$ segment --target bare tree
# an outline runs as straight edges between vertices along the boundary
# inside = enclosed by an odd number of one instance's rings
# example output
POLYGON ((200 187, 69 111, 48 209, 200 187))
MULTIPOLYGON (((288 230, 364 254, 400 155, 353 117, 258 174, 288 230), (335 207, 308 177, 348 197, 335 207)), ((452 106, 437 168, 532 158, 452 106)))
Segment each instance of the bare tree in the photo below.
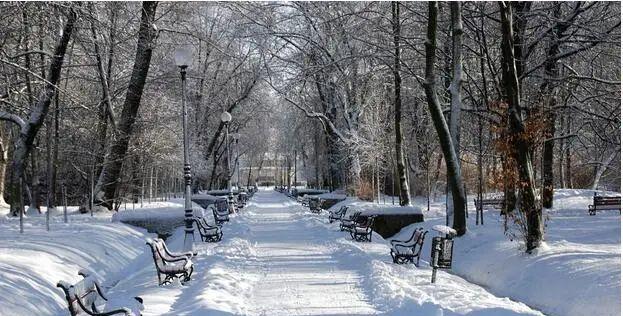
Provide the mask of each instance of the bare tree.
POLYGON ((400 39, 401 35, 400 28, 400 2, 392 1, 392 21, 394 48, 394 66, 393 70, 394 80, 394 119, 395 141, 395 150, 397 170, 399 182, 399 205, 404 206, 410 204, 410 198, 409 185, 407 181, 404 153, 402 144, 403 138, 401 121, 402 115, 401 106, 402 108, 401 89, 402 81, 400 71, 400 39))
POLYGON ((25 119, 15 114, 4 112, 0 112, 0 119, 10 121, 16 124, 19 129, 19 135, 15 140, 15 147, 12 157, 12 193, 11 210, 13 214, 18 214, 19 210, 19 198, 21 190, 19 187, 20 179, 23 178, 27 159, 32 149, 33 144, 39 130, 43 123, 48 112, 51 101, 56 91, 60 76, 66 50, 72 34, 77 15, 73 8, 70 8, 67 17, 61 36, 56 46, 47 74, 44 86, 40 93, 37 102, 32 104, 27 118, 25 119))
POLYGON ((436 52, 436 43, 438 4, 435 2, 428 2, 428 22, 426 46, 426 66, 424 88, 426 95, 429 109, 435 128, 437 132, 445 161, 449 180, 448 187, 452 193, 453 205, 453 221, 452 226, 457 232, 460 237, 466 233, 465 208, 465 194, 462 181, 458 158, 454 149, 453 141, 439 102, 436 90, 436 77, 435 72, 436 52))
POLYGON ((499 2, 501 21, 502 40, 501 44, 502 52, 502 62, 503 83, 505 94, 505 98, 508 103, 507 112, 509 123, 508 127, 509 137, 512 143, 511 154, 516 164, 518 174, 519 198, 518 211, 525 213, 527 229, 526 236, 526 247, 529 252, 538 247, 543 239, 542 209, 537 205, 534 177, 530 152, 530 144, 526 132, 520 98, 520 89, 515 62, 513 23, 512 6, 507 2, 499 2))
POLYGON ((96 204, 112 209, 116 191, 119 185, 119 178, 130 140, 132 135, 133 127, 140 104, 142 95, 150 65, 151 58, 157 36, 157 31, 153 25, 158 2, 144 1, 142 7, 141 22, 138 37, 138 42, 135 59, 129 86, 127 92, 118 126, 117 137, 112 144, 110 150, 98 179, 94 192, 96 204))

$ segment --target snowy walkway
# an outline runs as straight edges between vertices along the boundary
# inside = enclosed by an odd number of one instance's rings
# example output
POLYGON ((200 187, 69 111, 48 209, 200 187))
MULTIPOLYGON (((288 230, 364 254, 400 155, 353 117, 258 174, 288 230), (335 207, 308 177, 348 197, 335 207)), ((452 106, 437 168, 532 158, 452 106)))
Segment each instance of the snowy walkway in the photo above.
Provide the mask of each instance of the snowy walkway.
MULTIPOLYGON (((378 237, 371 243, 354 243, 334 226, 327 224, 325 216, 313 215, 282 195, 271 191, 258 193, 248 207, 224 227, 224 240, 218 244, 196 243, 195 273, 191 282, 185 286, 175 285, 157 287, 152 262, 146 263, 146 266, 119 283, 118 288, 143 297, 146 309, 143 315, 367 315, 371 314, 406 315, 541 315, 522 304, 494 296, 482 288, 450 274, 440 272, 438 285, 430 285, 430 268, 415 269, 412 265, 399 266, 391 263, 386 243, 378 237)), ((168 241, 172 248, 180 249, 182 236, 181 231, 168 241)))
POLYGON ((272 195, 260 195, 257 199, 257 205, 247 218, 250 226, 249 234, 244 237, 254 241, 255 259, 260 275, 258 282, 254 286, 250 302, 252 314, 263 315, 358 314, 371 314, 375 312, 363 293, 360 273, 344 264, 329 245, 323 243, 322 236, 318 236, 317 230, 307 229, 297 219, 297 214, 291 211, 295 208, 281 195, 281 202, 272 195))

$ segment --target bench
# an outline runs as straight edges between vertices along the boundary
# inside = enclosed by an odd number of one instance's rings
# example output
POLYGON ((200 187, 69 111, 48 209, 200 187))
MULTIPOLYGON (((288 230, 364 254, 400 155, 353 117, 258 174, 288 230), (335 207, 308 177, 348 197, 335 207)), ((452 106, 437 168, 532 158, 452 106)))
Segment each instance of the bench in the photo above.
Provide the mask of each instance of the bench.
POLYGON ((84 315, 97 315, 101 316, 116 315, 134 316, 141 315, 141 310, 143 310, 143 299, 140 297, 134 297, 134 299, 126 301, 110 301, 105 295, 99 282, 86 270, 82 270, 77 273, 84 278, 73 285, 63 281, 58 281, 57 286, 63 290, 68 307, 71 316, 84 315))
POLYGON ((205 242, 217 242, 221 240, 223 234, 220 226, 216 225, 210 225, 205 218, 194 217, 193 220, 197 226, 197 230, 201 236, 201 240, 205 242))
MULTIPOLYGON (((480 224, 484 226, 484 220, 483 209, 489 206, 495 209, 499 209, 501 211, 504 209, 505 201, 503 198, 496 198, 492 199, 474 199, 474 205, 476 209, 476 225, 480 224)), ((503 212, 499 213, 503 215, 503 212)))
POLYGON ((321 213, 322 210, 320 206, 320 199, 317 197, 310 197, 309 200, 309 208, 311 212, 317 214, 321 213))
POLYGON ((354 212, 348 217, 346 217, 346 211, 345 213, 340 220, 340 231, 347 231, 354 226, 356 221, 359 220, 359 216, 362 212, 354 212))
POLYGON ((394 263, 401 264, 409 262, 414 263, 416 267, 419 267, 419 263, 421 251, 425 240, 425 237, 428 231, 425 231, 421 228, 416 228, 410 238, 406 240, 397 240, 395 239, 390 241, 391 247, 390 254, 392 258, 394 263))
POLYGON ((238 195, 237 208, 240 209, 246 206, 248 199, 247 193, 245 192, 240 192, 238 195))
POLYGON ((621 196, 598 196, 595 191, 593 198, 593 204, 588 206, 588 212, 590 216, 596 215, 596 211, 601 210, 616 210, 621 211, 621 196))
POLYGON ((365 221, 355 221, 353 226, 349 230, 352 239, 359 242, 371 242, 372 231, 373 231, 372 227, 374 223, 375 216, 369 216, 365 218, 365 221))
POLYGON ((496 209, 500 209, 500 210, 504 208, 504 199, 481 199, 483 200, 474 199, 474 205, 478 215, 478 212, 482 213, 483 209, 487 207, 488 206, 490 206, 496 209))
POLYGON ((329 214, 329 223, 333 223, 333 222, 341 220, 348 209, 348 206, 342 206, 339 210, 335 211, 330 211, 329 214))
POLYGON ((175 253, 168 250, 164 241, 158 238, 157 240, 148 239, 147 242, 151 249, 158 277, 158 284, 161 285, 171 283, 174 278, 180 279, 182 283, 189 281, 193 271, 193 264, 191 260, 193 254, 189 252, 183 253, 175 253))
POLYGON ((233 193, 230 193, 227 197, 227 203, 228 209, 230 213, 235 213, 238 209, 237 199, 233 193))
POLYGON ((215 207, 212 207, 212 210, 215 222, 218 226, 221 226, 224 222, 228 222, 229 220, 229 210, 225 207, 224 209, 217 204, 215 207))
POLYGON ((309 196, 306 195, 302 197, 297 197, 297 198, 303 207, 309 207, 309 196))

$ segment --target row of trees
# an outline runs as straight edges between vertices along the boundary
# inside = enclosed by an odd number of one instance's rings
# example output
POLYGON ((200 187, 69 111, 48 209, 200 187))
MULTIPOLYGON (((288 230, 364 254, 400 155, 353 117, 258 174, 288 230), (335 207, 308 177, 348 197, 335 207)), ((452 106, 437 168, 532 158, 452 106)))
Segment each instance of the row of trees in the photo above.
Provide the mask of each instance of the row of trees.
POLYGON ((461 234, 466 231, 465 209, 466 193, 504 192, 507 216, 524 233, 528 250, 538 247, 543 232, 541 206, 552 207, 553 187, 597 188, 601 182, 611 189, 620 189, 620 4, 603 2, 421 3, 386 2, 310 3, 0 3, 4 18, 0 23, 0 119, 4 121, 0 134, 0 189, 17 213, 21 180, 25 198, 35 212, 43 200, 53 208, 60 184, 68 188, 71 203, 82 203, 87 210, 91 199, 101 208, 112 209, 124 198, 134 199, 153 188, 178 189, 181 177, 180 76, 172 60, 173 51, 182 44, 194 52, 188 75, 192 164, 195 189, 222 188, 233 174, 226 161, 259 167, 272 157, 286 157, 289 164, 295 161, 313 186, 342 188, 366 198, 395 191, 401 205, 409 204, 413 196, 447 192, 451 223, 461 234), (218 118, 223 111, 232 112, 233 120, 227 126, 218 118), (225 129, 240 137, 225 139, 225 129), (228 153, 227 143, 238 149, 228 153))
MULTIPOLYGON (((396 187, 402 205, 409 204, 411 194, 421 194, 441 183, 441 190, 447 190, 451 223, 462 235, 466 229, 465 218, 466 186, 471 192, 504 191, 508 221, 524 235, 528 251, 538 246, 543 237, 542 207, 552 208, 554 187, 597 187, 608 169, 607 187, 616 190, 620 179, 620 112, 620 31, 619 4, 608 3, 564 2, 460 3, 306 3, 239 5, 239 10, 273 39, 269 54, 278 58, 271 65, 268 81, 283 100, 309 119, 305 124, 324 131, 325 155, 324 183, 364 195, 365 188, 379 188, 380 176, 388 179, 385 193, 396 187)), ((299 133, 292 139, 299 152, 316 150, 316 135, 299 133)), ((291 156, 294 149, 284 151, 291 156)))

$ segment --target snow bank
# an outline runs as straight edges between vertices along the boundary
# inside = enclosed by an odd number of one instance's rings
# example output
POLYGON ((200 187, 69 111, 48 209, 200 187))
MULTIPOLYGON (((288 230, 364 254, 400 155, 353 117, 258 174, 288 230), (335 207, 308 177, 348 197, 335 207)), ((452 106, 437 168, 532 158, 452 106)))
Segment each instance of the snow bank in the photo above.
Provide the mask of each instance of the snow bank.
MULTIPOLYGON (((327 224, 325 215, 311 215, 302 207, 281 194, 272 192, 259 192, 246 210, 223 227, 224 239, 219 243, 195 243, 199 255, 192 261, 196 263, 193 280, 183 287, 176 284, 162 287, 155 286, 156 281, 152 266, 141 269, 120 283, 119 287, 140 295, 145 299, 145 316, 154 315, 356 315, 372 314, 433 316, 444 315, 494 315, 498 316, 542 315, 525 305, 492 295, 484 288, 470 283, 461 278, 441 271, 438 275, 438 284, 430 284, 430 269, 424 264, 418 270, 411 265, 400 266, 391 263, 388 243, 375 234, 371 243, 352 242, 346 233, 337 230, 337 223, 327 224)), ((183 231, 178 230, 166 243, 174 249, 181 247, 183 231)))
MULTIPOLYGON (((498 212, 485 212, 485 226, 474 226, 475 219, 470 217, 468 221, 468 234, 455 240, 454 249, 454 259, 452 272, 478 284, 482 284, 497 295, 509 297, 514 300, 521 301, 551 315, 570 316, 593 315, 608 316, 621 314, 620 304, 621 300, 621 245, 620 241, 621 219, 618 211, 601 211, 595 216, 587 216, 587 206, 592 203, 593 190, 556 190, 554 208, 547 213, 549 219, 546 223, 546 243, 536 254, 530 255, 523 252, 517 242, 510 241, 503 235, 501 218, 498 212)), ((437 234, 431 230, 434 225, 445 224, 445 217, 431 217, 425 222, 406 227, 393 238, 408 238, 415 227, 423 226, 430 231, 429 235, 437 234)), ((429 257, 431 241, 427 238, 423 252, 429 257)), ((473 204, 468 205, 473 212, 473 204)))
MULTIPOLYGON (((183 220, 185 212, 182 199, 182 201, 164 202, 157 202, 149 204, 147 207, 141 209, 120 211, 112 215, 112 222, 154 221, 167 220, 183 220)), ((197 204, 193 204, 193 214, 200 217, 204 215, 204 209, 197 204)))
POLYGON ((104 285, 113 284, 123 277, 128 268, 131 269, 132 263, 145 253, 145 232, 123 224, 111 223, 109 216, 72 215, 70 223, 64 224, 61 217, 52 217, 50 233, 45 231, 45 217, 31 217, 26 220, 24 234, 19 234, 19 220, 14 218, 0 220, 0 298, 0 315, 66 315, 66 304, 62 291, 55 286, 61 280, 74 283, 82 278, 77 274, 79 270, 85 268, 93 272, 98 280, 105 280, 104 285))

